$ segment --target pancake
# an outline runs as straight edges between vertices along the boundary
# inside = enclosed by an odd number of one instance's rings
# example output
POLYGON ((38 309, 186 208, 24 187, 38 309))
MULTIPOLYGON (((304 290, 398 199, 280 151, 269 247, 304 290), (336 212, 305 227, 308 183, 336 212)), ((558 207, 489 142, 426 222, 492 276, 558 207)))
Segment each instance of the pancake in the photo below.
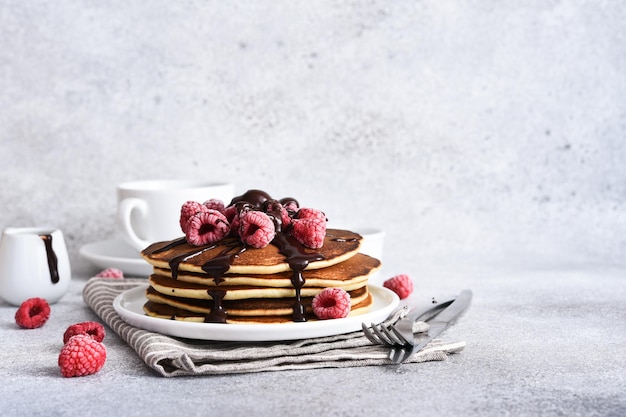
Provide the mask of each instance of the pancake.
MULTIPOLYGON (((238 238, 226 238, 214 245, 196 246, 191 245, 183 238, 170 241, 153 243, 141 252, 142 257, 154 267, 173 270, 175 274, 180 271, 215 274, 214 270, 219 270, 219 275, 227 274, 274 274, 294 269, 288 256, 283 253, 277 244, 271 244, 263 248, 246 248, 238 238)), ((287 251, 295 247, 296 255, 291 257, 307 262, 305 269, 316 269, 323 268, 343 262, 357 254, 363 237, 351 231, 327 228, 323 246, 319 249, 310 249, 298 244, 287 237, 283 240, 287 251)))
MULTIPOLYGON (((207 322, 207 315, 203 313, 199 313, 180 308, 173 307, 169 305, 151 301, 147 301, 144 305, 143 309, 146 314, 152 317, 171 320, 194 322, 207 322)), ((278 315, 244 316, 246 315, 237 316, 229 314, 225 319, 225 323, 230 324, 266 324, 293 323, 292 310, 286 315, 278 315)), ((353 306, 348 317, 355 316, 367 312, 373 300, 369 292, 365 299, 361 302, 353 306)), ((316 321, 317 319, 312 312, 307 311, 305 315, 306 321, 316 321)))
MULTIPOLYGON (((149 279, 149 286, 161 294, 194 299, 213 299, 211 292, 217 290, 224 292, 222 300, 240 300, 250 298, 273 298, 296 297, 296 289, 293 287, 278 287, 246 286, 242 285, 234 286, 223 285, 206 287, 202 285, 182 282, 166 277, 153 274, 149 279)), ((303 286, 300 291, 301 297, 314 296, 326 287, 321 287, 303 286)), ((367 277, 358 282, 352 283, 346 286, 334 286, 347 291, 351 291, 365 286, 367 282, 367 277)))
MULTIPOLYGON (((381 268, 381 261, 364 254, 358 253, 345 261, 325 268, 315 269, 306 269, 301 273, 305 281, 302 287, 335 287, 348 288, 367 280, 369 276, 381 268)), ((289 288, 293 288, 292 278, 293 274, 290 270, 274 274, 226 274, 217 280, 205 273, 178 271, 176 278, 170 285, 174 285, 183 286, 182 282, 199 284, 205 286, 255 286, 289 288)), ((172 278, 173 274, 171 269, 154 268, 155 275, 172 278)))
MULTIPOLYGON (((283 298, 276 298, 272 299, 262 298, 253 298, 229 300, 225 299, 221 300, 221 305, 227 312, 229 316, 260 316, 293 315, 293 294, 283 298)), ((148 300, 157 303, 164 304, 192 312, 201 313, 206 316, 211 312, 214 307, 214 300, 210 299, 193 299, 173 296, 161 293, 152 288, 148 288, 146 295, 148 300)), ((351 306, 355 306, 364 302, 370 296, 367 287, 361 287, 353 291, 349 291, 351 306)), ((302 301, 306 311, 312 312, 311 302, 314 296, 323 289, 319 288, 311 290, 311 295, 303 295, 302 301)))

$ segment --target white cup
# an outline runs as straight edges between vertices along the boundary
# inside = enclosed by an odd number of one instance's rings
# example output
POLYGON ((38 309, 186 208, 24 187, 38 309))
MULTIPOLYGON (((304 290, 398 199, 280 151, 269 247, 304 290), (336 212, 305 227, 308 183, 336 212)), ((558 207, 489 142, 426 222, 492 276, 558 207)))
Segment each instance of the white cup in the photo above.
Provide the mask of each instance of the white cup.
POLYGON ((234 186, 229 183, 222 183, 192 180, 144 180, 118 184, 117 189, 118 204, 116 221, 118 230, 123 238, 133 247, 138 250, 142 250, 154 242, 174 239, 183 235, 179 223, 181 206, 188 201, 197 201, 201 203, 213 198, 222 200, 225 204, 229 204, 234 195, 234 186))
POLYGON ((385 232, 379 229, 366 227, 357 227, 351 230, 361 235, 363 239, 361 243, 360 252, 382 261, 383 255, 385 232))
MULTIPOLYGON (((354 225, 341 225, 337 227, 335 225, 329 226, 330 227, 347 230, 360 234, 362 237, 361 244, 359 252, 377 259, 383 262, 383 254, 385 234, 384 230, 379 229, 374 227, 354 225)), ((378 285, 382 284, 381 281, 381 270, 369 275, 369 282, 378 285)))
POLYGON ((8 228, 4 230, 0 244, 0 298, 14 305, 19 305, 27 299, 35 297, 44 298, 50 303, 56 302, 68 291, 71 279, 70 265, 67 250, 61 230, 53 228, 31 227, 27 228, 8 228))

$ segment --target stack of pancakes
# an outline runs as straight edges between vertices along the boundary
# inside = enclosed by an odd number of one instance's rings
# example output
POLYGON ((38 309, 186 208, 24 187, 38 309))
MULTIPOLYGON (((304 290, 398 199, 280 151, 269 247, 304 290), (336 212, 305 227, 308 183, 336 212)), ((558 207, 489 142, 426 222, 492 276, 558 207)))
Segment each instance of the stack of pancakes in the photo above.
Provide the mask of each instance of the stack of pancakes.
POLYGON ((311 305, 312 298, 327 287, 339 287, 347 291, 351 298, 351 315, 367 312, 373 300, 368 290, 368 277, 380 268, 381 261, 358 252, 363 237, 349 230, 327 229, 323 246, 319 249, 309 249, 299 244, 288 236, 278 235, 271 245, 258 249, 245 247, 239 239, 224 239, 216 244, 201 246, 190 246, 184 238, 171 241, 154 243, 141 252, 144 259, 154 267, 149 283, 144 311, 150 316, 177 320, 218 323, 276 323, 315 320, 311 305))

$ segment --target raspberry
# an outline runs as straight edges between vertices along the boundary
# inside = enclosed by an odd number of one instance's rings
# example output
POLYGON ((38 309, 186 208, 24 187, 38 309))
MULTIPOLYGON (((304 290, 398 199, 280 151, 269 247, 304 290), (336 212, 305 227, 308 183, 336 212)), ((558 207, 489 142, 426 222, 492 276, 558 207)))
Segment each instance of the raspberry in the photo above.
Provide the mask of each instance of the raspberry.
POLYGON ((316 316, 321 320, 347 317, 350 311, 351 306, 350 301, 350 295, 344 290, 340 288, 325 288, 313 298, 312 303, 313 310, 316 316))
POLYGON ((303 245, 309 248, 317 249, 322 247, 326 233, 326 221, 318 218, 305 218, 303 219, 293 219, 291 224, 292 228, 292 234, 295 239, 303 245))
POLYGON ((186 234, 187 232, 187 225, 190 218, 200 212, 207 211, 207 207, 195 201, 186 201, 181 208, 181 213, 179 223, 183 232, 186 234))
POLYGON ((43 326, 48 319, 51 311, 48 303, 45 299, 39 298, 30 298, 23 302, 18 309, 15 315, 15 320, 18 325, 19 326, 26 329, 34 329, 43 326))
POLYGON ((301 208, 297 211, 296 216, 296 218, 300 219, 311 218, 317 218, 325 222, 327 221, 325 214, 322 211, 310 208, 301 208))
POLYGON ((391 290, 397 294, 401 299, 407 298, 413 291, 413 282, 408 275, 404 274, 400 274, 386 280, 383 284, 383 286, 391 290))
POLYGON ((106 334, 104 327, 100 323, 91 321, 89 322, 83 322, 74 324, 68 327, 63 336, 63 343, 66 344, 71 337, 80 334, 85 334, 91 336, 95 341, 102 342, 106 334))
POLYGON ((64 377, 70 377, 90 375, 99 371, 105 363, 106 357, 106 349, 103 343, 94 340, 91 336, 84 334, 79 334, 71 337, 64 346, 61 351, 57 362, 64 377))
POLYGON ((120 269, 114 268, 108 268, 96 274, 96 277, 109 278, 114 278, 119 279, 124 278, 124 273, 120 269))
POLYGON ((224 214, 231 227, 230 228, 230 236, 238 236, 239 229, 240 225, 240 219, 238 209, 234 204, 230 206, 226 207, 223 214, 224 214))
POLYGON ((282 226, 286 228, 286 227, 290 225, 292 221, 292 218, 290 217, 289 212, 285 207, 281 207, 281 218, 282 226))
POLYGON ((294 213, 298 211, 299 206, 298 202, 294 199, 290 198, 285 198, 280 200, 280 201, 285 209, 289 212, 293 212, 294 213))
POLYGON ((254 248, 262 248, 268 245, 273 240, 276 233, 274 222, 268 215, 261 211, 249 210, 240 214, 240 229, 239 233, 242 241, 246 244, 254 248))
POLYGON ((291 222, 291 218, 286 208, 279 202, 275 200, 271 200, 266 203, 266 207, 265 212, 277 218, 277 220, 280 220, 281 229, 286 228, 291 222))
POLYGON ((225 216, 218 211, 204 208, 206 210, 193 215, 188 221, 186 227, 186 236, 188 243, 198 246, 209 244, 217 242, 229 234, 230 230, 230 225, 225 216))
POLYGON ((230 223, 232 224, 234 218, 238 216, 238 213, 237 208, 235 205, 231 205, 225 208, 223 213, 229 222, 230 223))
POLYGON ((216 210, 223 214, 224 214, 225 210, 225 206, 224 202, 218 199, 211 199, 206 201, 202 204, 207 208, 216 210))

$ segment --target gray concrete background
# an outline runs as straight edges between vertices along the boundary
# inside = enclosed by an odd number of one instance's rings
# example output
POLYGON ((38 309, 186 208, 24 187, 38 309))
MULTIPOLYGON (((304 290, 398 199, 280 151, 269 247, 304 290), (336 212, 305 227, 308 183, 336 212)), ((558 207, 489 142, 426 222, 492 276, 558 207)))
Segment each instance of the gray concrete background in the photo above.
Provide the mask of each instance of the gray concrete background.
POLYGON ((416 262, 489 261, 549 262, 569 257, 616 262, 625 257, 626 149, 626 8, 619 2, 554 1, 510 2, 399 1, 233 2, 22 1, 0 0, 0 204, 0 227, 51 224, 64 230, 76 270, 88 267, 77 254, 83 244, 112 237, 116 183, 145 178, 200 178, 232 181, 239 191, 260 187, 277 197, 294 196, 306 205, 324 209, 332 223, 358 222, 387 230, 385 267, 401 271, 416 262))

